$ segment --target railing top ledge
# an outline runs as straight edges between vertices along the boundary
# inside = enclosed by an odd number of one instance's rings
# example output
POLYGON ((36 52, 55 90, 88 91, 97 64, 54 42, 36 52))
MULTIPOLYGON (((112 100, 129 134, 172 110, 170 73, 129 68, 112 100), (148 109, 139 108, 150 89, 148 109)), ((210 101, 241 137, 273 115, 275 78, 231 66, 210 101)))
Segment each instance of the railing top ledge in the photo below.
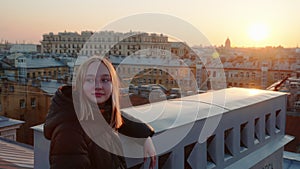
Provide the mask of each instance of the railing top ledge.
POLYGON ((35 131, 43 132, 43 125, 45 124, 39 124, 41 125, 37 125, 30 128, 33 129, 35 131))
POLYGON ((224 89, 210 92, 171 100, 167 100, 150 104, 135 107, 131 107, 123 109, 123 111, 143 121, 152 125, 156 132, 159 132, 168 129, 177 127, 199 120, 222 114, 230 111, 259 103, 265 101, 274 99, 280 97, 285 97, 286 93, 263 90, 256 89, 236 88, 228 88, 224 89))

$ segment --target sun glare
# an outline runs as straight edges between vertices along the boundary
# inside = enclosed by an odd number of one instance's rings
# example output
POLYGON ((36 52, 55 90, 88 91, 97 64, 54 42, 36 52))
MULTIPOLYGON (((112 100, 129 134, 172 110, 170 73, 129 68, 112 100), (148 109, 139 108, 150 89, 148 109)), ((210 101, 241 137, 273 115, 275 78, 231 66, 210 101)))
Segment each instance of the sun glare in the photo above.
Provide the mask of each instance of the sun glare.
POLYGON ((249 35, 252 40, 257 41, 261 41, 266 39, 268 35, 268 29, 266 25, 264 24, 253 24, 249 29, 249 35))

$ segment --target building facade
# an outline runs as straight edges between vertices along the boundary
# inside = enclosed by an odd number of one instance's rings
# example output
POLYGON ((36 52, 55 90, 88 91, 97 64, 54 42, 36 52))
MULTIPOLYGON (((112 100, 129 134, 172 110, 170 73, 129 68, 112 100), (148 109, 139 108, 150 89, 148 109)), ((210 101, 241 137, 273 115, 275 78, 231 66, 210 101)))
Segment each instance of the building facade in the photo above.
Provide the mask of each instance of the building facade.
POLYGON ((2 62, 6 64, 2 64, 3 75, 0 80, 0 115, 15 119, 26 121, 17 132, 17 140, 24 143, 32 144, 33 138, 32 139, 33 134, 30 128, 32 126, 43 122, 48 111, 52 95, 56 91, 58 87, 68 82, 69 67, 56 58, 49 57, 45 57, 41 55, 19 55, 6 56, 2 61, 2 62))
POLYGON ((29 144, 32 144, 33 138, 32 139, 33 134, 30 128, 31 127, 38 124, 43 122, 48 111, 51 99, 51 96, 42 91, 40 88, 29 85, 24 85, 19 83, 15 81, 11 81, 2 78, 0 87, 1 89, 0 98, 0 102, 1 108, 0 115, 18 120, 25 121, 25 122, 18 131, 17 136, 18 134, 17 141, 29 144))
POLYGON ((76 57, 77 55, 83 47, 86 42, 93 34, 93 32, 89 31, 82 31, 80 35, 76 32, 60 32, 57 34, 53 34, 51 31, 49 34, 45 34, 43 35, 43 39, 41 42, 41 49, 42 53, 59 54, 65 54, 76 57))
POLYGON ((87 56, 98 55, 102 54, 105 55, 125 56, 136 55, 140 55, 140 52, 146 50, 148 51, 148 55, 154 55, 156 49, 170 51, 170 45, 168 41, 168 37, 162 34, 148 33, 130 32, 124 33, 109 31, 100 31, 102 32, 97 32, 93 34, 87 42, 84 47, 79 54, 87 56))

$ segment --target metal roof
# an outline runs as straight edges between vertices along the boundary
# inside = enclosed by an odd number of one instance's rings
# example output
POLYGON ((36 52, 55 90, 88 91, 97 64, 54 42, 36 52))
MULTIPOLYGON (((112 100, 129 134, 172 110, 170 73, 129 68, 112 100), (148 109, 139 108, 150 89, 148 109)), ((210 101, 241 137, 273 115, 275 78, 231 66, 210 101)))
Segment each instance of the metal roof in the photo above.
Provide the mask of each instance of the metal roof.
POLYGON ((32 147, 28 145, 5 139, 0 137, 0 168, 7 169, 17 169, 34 168, 34 152, 32 147))
POLYGON ((41 85, 40 89, 47 93, 52 95, 57 91, 58 87, 63 86, 61 85, 65 85, 63 83, 59 83, 55 80, 52 80, 48 81, 41 81, 41 85))
POLYGON ((23 121, 17 120, 9 118, 2 116, 0 116, 0 128, 7 127, 15 125, 23 124, 25 122, 23 121))
POLYGON ((53 58, 46 58, 48 57, 42 58, 35 58, 27 57, 26 60, 26 68, 39 68, 56 67, 60 67, 65 66, 62 62, 53 58))

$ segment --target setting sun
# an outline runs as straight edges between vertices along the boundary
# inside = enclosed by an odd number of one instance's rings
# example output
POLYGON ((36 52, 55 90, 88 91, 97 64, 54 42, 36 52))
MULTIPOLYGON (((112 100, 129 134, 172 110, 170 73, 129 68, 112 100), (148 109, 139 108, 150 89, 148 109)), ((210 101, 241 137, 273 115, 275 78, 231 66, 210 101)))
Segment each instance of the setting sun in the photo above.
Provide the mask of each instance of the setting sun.
POLYGON ((249 35, 252 40, 257 41, 261 41, 266 39, 268 35, 268 29, 266 25, 264 24, 258 23, 260 24, 256 23, 258 24, 254 24, 250 26, 249 31, 249 35))

